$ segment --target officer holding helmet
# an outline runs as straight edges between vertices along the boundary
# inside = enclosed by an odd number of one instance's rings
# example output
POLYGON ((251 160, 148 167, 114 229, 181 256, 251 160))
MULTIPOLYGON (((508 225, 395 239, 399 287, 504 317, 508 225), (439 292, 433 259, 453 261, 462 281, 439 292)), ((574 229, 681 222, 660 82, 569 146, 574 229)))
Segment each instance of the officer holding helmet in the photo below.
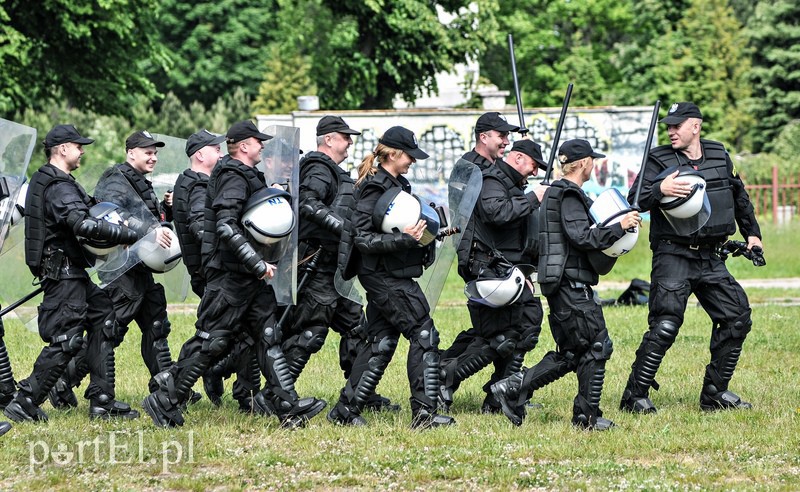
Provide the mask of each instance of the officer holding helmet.
MULTIPOLYGON (((451 348, 443 352, 441 362, 442 382, 439 399, 445 408, 452 404, 454 394, 461 382, 493 362, 497 370, 492 379, 498 380, 520 370, 525 351, 517 350, 524 332, 530 331, 537 341, 542 319, 531 322, 531 316, 541 315, 541 303, 533 297, 532 284, 527 277, 535 268, 515 268, 515 265, 528 263, 533 255, 529 248, 529 217, 538 210, 539 200, 534 192, 526 194, 524 190, 528 176, 536 174, 539 167, 546 167, 539 145, 531 140, 524 139, 514 143, 506 161, 500 160, 483 170, 483 186, 470 223, 473 232, 470 241, 462 240, 458 248, 459 272, 467 283, 468 307, 473 328, 459 335, 451 348), (466 340, 471 341, 465 347, 457 347, 466 340)), ((500 411, 499 403, 487 395, 483 408, 484 412, 500 411)), ((489 392, 490 384, 484 389, 489 392)))
MULTIPOLYGON (((135 321, 142 332, 141 355, 151 376, 170 367, 173 363, 168 342, 171 327, 167 314, 167 303, 164 287, 154 279, 153 272, 142 262, 110 282, 106 288, 112 300, 121 329, 120 335, 116 341, 117 345, 122 342, 131 322, 135 321)), ((155 139, 147 130, 133 132, 126 140, 126 161, 107 169, 97 183, 108 191, 107 199, 129 213, 137 209, 129 196, 131 187, 138 196, 135 200, 141 200, 150 214, 159 222, 166 224, 172 221, 172 193, 167 193, 162 201, 158 199, 151 183, 145 176, 153 171, 158 161, 158 150, 166 144, 155 139)), ((50 393, 51 404, 58 409, 74 406, 75 399, 71 388, 78 386, 86 373, 85 355, 81 352, 50 393)), ((161 248, 168 249, 171 245, 170 234, 161 226, 155 229, 155 241, 161 248)), ((155 389, 155 384, 151 378, 148 386, 151 391, 155 389)), ((200 394, 193 394, 192 402, 200 398, 200 394)))
MULTIPOLYGON (((340 165, 347 157, 353 136, 362 134, 353 129, 339 116, 327 115, 320 119, 316 128, 317 151, 308 152, 300 163, 299 208, 299 247, 300 269, 307 268, 303 288, 299 290, 296 307, 292 308, 284 326, 285 334, 283 348, 293 377, 297 379, 312 355, 322 348, 330 327, 340 335, 339 360, 346 379, 349 375, 358 351, 365 342, 365 321, 361 305, 337 293, 334 284, 338 249, 344 222, 350 219, 355 203, 353 196, 354 181, 340 165)), ((373 394, 365 408, 376 410, 400 411, 400 407, 378 394, 373 394)))
POLYGON ((762 248, 760 229, 747 192, 727 152, 721 143, 700 138, 703 117, 698 107, 692 102, 679 102, 671 106, 666 117, 659 121, 666 124, 671 143, 651 150, 644 173, 636 178, 642 180, 642 190, 639 202, 643 210, 651 210, 650 246, 653 252, 648 322, 649 326, 638 349, 620 405, 621 410, 636 413, 653 413, 657 410, 649 396, 650 387, 659 389, 655 377, 664 356, 675 340, 683 321, 688 298, 693 292, 712 320, 711 359, 706 368, 700 396, 700 409, 708 411, 722 409, 749 409, 752 405, 727 389, 740 356, 743 343, 751 327, 751 310, 744 290, 728 271, 723 260, 717 254, 718 246, 739 229, 747 243, 747 249, 762 248), (698 183, 693 176, 699 174, 703 182, 698 183))
POLYGON ((89 209, 96 203, 73 178, 71 172, 78 168, 84 153, 83 146, 91 144, 95 140, 81 136, 73 125, 57 125, 45 136, 44 145, 48 162, 32 176, 26 198, 25 243, 26 264, 39 280, 45 295, 38 310, 39 334, 48 345, 42 349, 29 377, 19 382, 19 391, 3 412, 14 421, 47 421, 47 415, 40 408, 51 389, 81 348, 85 347, 87 371, 92 375, 85 395, 90 401, 89 418, 135 418, 139 415, 126 404, 115 400, 115 377, 114 340, 119 329, 108 295, 91 281, 86 270, 95 264, 96 257, 81 245, 86 242, 101 241, 108 244, 133 244, 137 239, 137 233, 124 226, 93 217, 89 209))
POLYGON ((338 402, 328 414, 328 420, 339 425, 362 426, 367 424, 361 414, 373 394, 394 354, 400 334, 409 340, 408 376, 411 393, 412 428, 419 429, 451 425, 456 421, 450 417, 436 413, 439 375, 438 333, 430 316, 430 307, 419 284, 415 281, 434 260, 435 241, 421 243, 430 225, 418 215, 403 227, 383 228, 388 212, 395 210, 396 197, 410 198, 411 185, 403 175, 417 159, 430 157, 419 147, 414 133, 404 127, 396 126, 388 129, 379 140, 379 146, 360 163, 355 195, 356 203, 350 227, 344 231, 342 250, 350 253, 341 259, 342 276, 347 280, 356 274, 367 293, 367 329, 368 343, 362 346, 338 402))
POLYGON ((574 371, 578 379, 578 393, 574 400, 572 424, 578 427, 593 430, 607 430, 615 424, 602 416, 600 401, 605 372, 605 364, 612 354, 612 343, 606 328, 601 307, 594 299, 592 286, 598 284, 599 276, 593 258, 621 238, 629 228, 638 226, 641 220, 637 211, 629 211, 621 221, 610 226, 594 227, 589 214, 591 202, 580 187, 591 177, 594 159, 605 156, 594 151, 588 141, 576 139, 565 142, 558 150, 563 177, 552 184, 545 193, 540 210, 540 230, 538 279, 550 307, 549 322, 558 349, 547 353, 539 363, 532 368, 516 373, 492 386, 492 391, 502 406, 504 413, 514 425, 521 425, 525 417, 525 402, 534 391, 574 371))
MULTIPOLYGON (((265 140, 273 137, 260 132, 250 120, 234 123, 227 133, 228 156, 224 157, 210 175, 206 201, 202 257, 206 281, 206 289, 198 310, 197 332, 183 345, 179 359, 172 368, 155 376, 160 389, 145 397, 142 406, 156 425, 163 427, 183 426, 182 404, 190 397, 192 386, 214 361, 226 353, 239 333, 244 329, 254 341, 260 368, 266 378, 266 389, 253 397, 253 401, 267 412, 277 414, 283 427, 299 427, 322 410, 327 403, 313 398, 299 399, 280 346, 281 334, 276 327, 276 301, 273 287, 264 281, 273 277, 276 267, 265 260, 259 249, 259 243, 246 224, 248 214, 258 215, 259 209, 247 206, 250 200, 269 193, 264 175, 256 166, 260 162, 265 140)), ((262 232, 270 233, 262 227, 272 219, 283 221, 284 217, 271 217, 268 210, 265 217, 257 217, 262 232)), ((263 200, 259 199, 257 205, 285 204, 285 199, 263 200)))

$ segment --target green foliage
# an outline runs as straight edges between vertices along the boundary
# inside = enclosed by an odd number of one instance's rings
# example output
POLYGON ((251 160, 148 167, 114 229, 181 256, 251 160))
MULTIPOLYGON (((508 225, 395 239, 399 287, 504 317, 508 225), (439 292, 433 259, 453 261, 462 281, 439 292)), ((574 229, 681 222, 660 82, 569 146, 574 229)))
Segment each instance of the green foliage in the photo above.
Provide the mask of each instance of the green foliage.
POLYGON ((797 46, 800 46, 800 5, 792 1, 779 0, 772 2, 759 2, 753 15, 749 17, 747 28, 752 55, 752 70, 748 79, 753 88, 753 97, 749 105, 755 117, 755 124, 752 128, 752 147, 755 152, 772 150, 776 138, 784 126, 800 116, 800 59, 797 55, 797 46))
POLYGON ((211 2, 203 2, 180 0, 163 0, 160 5, 162 14, 154 27, 159 34, 161 41, 173 56, 173 64, 167 67, 153 67, 151 74, 159 90, 164 93, 172 91, 185 105, 197 100, 207 107, 211 105, 219 98, 239 88, 251 99, 257 94, 263 71, 263 57, 267 47, 275 38, 277 24, 274 12, 277 5, 274 1, 262 1, 222 0, 211 2))
POLYGON ((447 2, 431 2, 419 0, 393 0, 366 2, 359 0, 321 0, 323 10, 317 14, 319 40, 310 51, 313 61, 311 75, 318 86, 321 106, 325 108, 368 109, 380 109, 391 108, 395 95, 400 94, 405 100, 412 101, 421 95, 437 91, 435 76, 438 72, 451 70, 455 64, 469 57, 474 57, 493 35, 493 1, 487 0, 475 3, 477 12, 469 8, 470 2, 451 0, 447 2), (441 23, 437 17, 437 6, 456 17, 448 24, 441 23))
MULTIPOLYGON (((525 0, 516 2, 502 1, 497 15, 501 32, 513 33, 522 97, 526 107, 560 106, 568 82, 575 82, 572 105, 607 104, 605 87, 619 82, 620 74, 612 63, 614 45, 626 38, 631 29, 631 5, 629 1, 597 0, 578 2, 551 2, 540 0, 525 0)), ((482 73, 490 78, 501 89, 511 90, 513 87, 506 36, 494 40, 480 60, 482 73)))
POLYGON ((297 97, 303 95, 312 95, 316 94, 316 89, 309 75, 310 63, 297 53, 285 53, 278 44, 273 44, 270 49, 266 64, 266 70, 256 98, 251 109, 256 114, 288 113, 297 110, 297 97))
POLYGON ((7 114, 28 108, 41 108, 56 90, 72 105, 108 114, 129 115, 130 106, 139 94, 152 98, 156 93, 155 87, 145 76, 145 65, 158 66, 166 64, 166 54, 158 43, 152 25, 158 11, 156 0, 131 1, 125 0, 83 1, 59 0, 36 1, 6 0, 0 17, 0 77, 0 111, 7 114))

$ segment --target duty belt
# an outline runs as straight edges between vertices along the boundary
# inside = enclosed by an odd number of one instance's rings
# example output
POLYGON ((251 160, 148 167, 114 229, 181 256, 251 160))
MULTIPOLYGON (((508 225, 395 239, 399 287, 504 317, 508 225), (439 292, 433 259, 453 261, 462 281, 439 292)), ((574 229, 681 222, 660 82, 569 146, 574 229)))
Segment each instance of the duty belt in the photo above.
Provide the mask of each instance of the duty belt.
POLYGON ((663 243, 669 245, 673 245, 687 248, 687 249, 696 251, 708 249, 713 250, 717 249, 720 244, 719 242, 709 243, 694 244, 682 243, 670 240, 659 240, 663 243))

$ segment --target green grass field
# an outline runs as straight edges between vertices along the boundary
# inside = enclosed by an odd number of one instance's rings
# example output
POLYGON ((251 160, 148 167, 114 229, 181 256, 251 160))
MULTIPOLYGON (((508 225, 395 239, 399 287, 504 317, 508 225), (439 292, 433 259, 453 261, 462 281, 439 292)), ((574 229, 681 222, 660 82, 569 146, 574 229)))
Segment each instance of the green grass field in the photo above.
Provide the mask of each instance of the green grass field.
MULTIPOLYGON (((277 419, 244 416, 229 395, 219 410, 204 399, 190 409, 183 429, 158 430, 146 416, 131 422, 89 422, 85 400, 73 411, 57 411, 44 404, 51 421, 45 424, 19 424, 0 440, 0 489, 35 490, 302 490, 306 489, 501 490, 800 490, 800 407, 797 380, 800 369, 799 308, 769 302, 800 296, 798 290, 752 289, 754 325, 730 388, 755 404, 751 412, 702 413, 697 404, 708 351, 710 323, 705 313, 692 302, 676 344, 669 352, 657 377, 662 389, 651 396, 660 411, 657 415, 633 416, 616 410, 632 358, 646 325, 646 307, 611 307, 604 310, 615 349, 608 367, 602 403, 606 416, 618 424, 611 432, 593 433, 576 430, 570 424, 572 400, 578 384, 571 374, 533 395, 545 408, 531 411, 522 427, 514 427, 503 417, 479 414, 483 394, 480 387, 490 375, 489 368, 465 382, 456 394, 453 412, 457 426, 423 432, 410 431, 405 363, 407 343, 402 341, 378 391, 404 405, 400 414, 367 414, 368 428, 336 428, 319 415, 304 430, 279 430, 277 419)), ((332 334, 322 351, 311 362, 298 383, 299 394, 335 401, 343 382, 337 359, 338 335, 332 334)), ((800 262, 793 260, 793 232, 771 230, 766 245, 769 266, 758 270, 740 257, 728 262, 741 278, 800 276, 800 262)), ((133 328, 118 352, 118 397, 137 406, 145 395, 148 375, 139 355, 139 331, 133 328)), ((434 316, 445 348, 468 322, 460 280, 452 276, 434 316)), ((6 324, 6 339, 17 379, 27 376, 43 342, 13 319, 6 324)), ((610 280, 625 281, 635 276, 648 279, 647 252, 642 241, 634 252, 623 258, 610 280)), ((173 314, 172 354, 193 331, 193 314, 173 314)), ((526 359, 529 366, 554 345, 545 325, 539 346, 526 359)))

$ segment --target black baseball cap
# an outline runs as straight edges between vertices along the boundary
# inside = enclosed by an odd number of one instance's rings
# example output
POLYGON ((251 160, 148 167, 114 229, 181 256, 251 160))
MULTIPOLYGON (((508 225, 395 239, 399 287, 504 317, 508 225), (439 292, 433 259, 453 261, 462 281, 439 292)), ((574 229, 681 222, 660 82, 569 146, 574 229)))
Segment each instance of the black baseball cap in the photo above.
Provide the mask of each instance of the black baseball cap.
POLYGON ((416 138, 413 132, 401 126, 395 126, 388 129, 379 140, 379 143, 395 149, 402 150, 414 158, 422 160, 426 159, 430 156, 420 149, 416 138))
POLYGON ((545 169, 547 168, 547 164, 543 158, 540 145, 529 139, 523 139, 515 142, 510 151, 517 151, 529 156, 537 163, 538 167, 545 169))
POLYGON ((55 125, 47 134, 43 142, 44 147, 48 149, 61 144, 70 142, 85 145, 92 144, 95 140, 81 136, 75 126, 70 124, 55 125))
POLYGON ((573 162, 587 157, 600 158, 605 157, 605 155, 594 151, 591 145, 588 141, 581 139, 573 139, 567 141, 562 144, 559 150, 559 160, 564 164, 573 162))
POLYGON ((479 117, 476 123, 475 129, 476 133, 481 133, 492 130, 500 132, 514 132, 519 131, 519 127, 508 123, 504 116, 503 116, 498 112, 487 112, 479 117))
POLYGON ((253 137, 261 141, 265 141, 273 138, 272 136, 259 132, 257 128, 253 122, 249 120, 244 120, 233 124, 227 132, 227 143, 234 143, 253 137))
POLYGON ((187 140, 185 149, 187 157, 190 157, 203 147, 220 144, 225 141, 226 137, 225 135, 217 135, 205 129, 203 129, 191 135, 187 140))
POLYGON ((695 118, 704 119, 701 112, 697 105, 692 102, 679 102, 674 104, 669 108, 667 116, 661 119, 660 122, 669 125, 676 125, 681 123, 688 118, 695 118))
POLYGON ((141 148, 154 146, 157 147, 164 147, 165 143, 154 139, 151 133, 146 130, 142 130, 134 133, 126 139, 126 149, 141 148))
POLYGON ((349 135, 361 135, 361 133, 349 127, 340 116, 326 115, 318 122, 316 129, 316 135, 320 136, 336 132, 349 135))

